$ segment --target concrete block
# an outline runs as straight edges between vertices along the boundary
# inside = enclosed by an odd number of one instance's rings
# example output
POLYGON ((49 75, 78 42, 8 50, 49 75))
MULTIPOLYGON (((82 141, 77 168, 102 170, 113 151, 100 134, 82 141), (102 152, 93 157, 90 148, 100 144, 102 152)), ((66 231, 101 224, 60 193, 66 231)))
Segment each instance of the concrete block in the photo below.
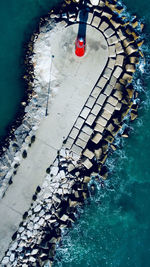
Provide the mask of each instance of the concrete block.
POLYGON ((116 76, 115 78, 114 75, 112 75, 110 81, 111 82, 109 82, 112 87, 115 87, 117 80, 116 76))
POLYGON ((91 109, 91 113, 95 115, 96 116, 97 116, 101 109, 101 106, 99 104, 95 104, 92 110, 91 109))
POLYGON ((119 23, 112 19, 110 19, 110 22, 116 30, 117 29, 120 27, 120 23, 119 23))
POLYGON ((90 127, 92 125, 96 118, 97 117, 93 114, 89 114, 88 118, 87 118, 86 122, 90 127))
POLYGON ((86 169, 90 169, 93 165, 89 159, 88 158, 82 163, 86 169))
POLYGON ((95 98, 91 96, 90 96, 87 101, 86 104, 87 107, 92 108, 95 102, 95 98))
POLYGON ((71 151, 78 155, 79 156, 80 156, 83 149, 80 147, 74 144, 71 149, 71 151))
POLYGON ((115 32, 112 28, 108 28, 104 33, 105 37, 108 38, 112 36, 115 32))
POLYGON ((96 144, 98 144, 102 138, 102 135, 100 133, 96 133, 92 139, 92 143, 93 142, 96 144))
POLYGON ((107 120, 102 117, 100 117, 96 120, 96 124, 97 123, 103 126, 104 128, 106 126, 107 122, 107 120))
POLYGON ((84 125, 82 129, 82 131, 86 133, 87 135, 91 136, 93 132, 93 129, 88 126, 89 125, 84 125))
POLYGON ((113 93, 113 96, 117 98, 118 100, 122 100, 123 96, 122 91, 118 90, 114 90, 116 91, 113 93))
POLYGON ((110 96, 110 94, 111 94, 113 89, 112 85, 108 84, 105 89, 104 91, 105 95, 110 96))
POLYGON ((104 107, 104 109, 110 113, 110 114, 114 114, 113 113, 115 109, 115 107, 108 103, 106 103, 104 107))
POLYGON ((112 13, 111 15, 109 12, 104 12, 106 11, 102 12, 101 17, 105 17, 109 19, 113 18, 112 17, 112 13))
POLYGON ((119 54, 124 53, 124 50, 120 42, 119 42, 115 44, 116 52, 116 54, 119 54))
POLYGON ((83 149, 86 147, 87 142, 84 141, 79 138, 77 139, 75 144, 83 149))
POLYGON ((105 86, 107 82, 107 79, 105 77, 101 77, 97 85, 98 86, 103 89, 105 86))
POLYGON ((117 33, 121 41, 122 41, 126 38, 126 34, 121 30, 123 29, 118 29, 117 33))
POLYGON ((77 136, 79 132, 79 129, 75 128, 77 127, 73 127, 70 134, 69 133, 69 137, 74 138, 72 139, 76 139, 77 136))
POLYGON ((94 130, 101 133, 101 135, 104 131, 106 129, 101 125, 97 123, 96 122, 96 127, 95 125, 94 130))
POLYGON ((126 71, 129 72, 134 73, 136 70, 135 65, 131 64, 127 64, 125 67, 126 71))
POLYGON ((117 65, 121 67, 123 67, 124 57, 123 55, 117 55, 116 60, 115 66, 116 65, 117 65))
POLYGON ((68 136, 66 143, 65 142, 64 147, 70 149, 72 146, 74 142, 74 139, 73 139, 69 137, 68 136))
POLYGON ((122 72, 123 71, 121 67, 117 66, 113 73, 113 76, 117 78, 117 80, 120 76, 122 72))
POLYGON ((114 127, 112 123, 111 123, 107 126, 107 130, 111 132, 109 133, 112 133, 115 127, 114 127))
POLYGON ((111 104, 111 105, 115 107, 117 105, 118 101, 119 100, 111 96, 107 99, 107 102, 111 104))
POLYGON ((104 103, 107 97, 105 94, 100 94, 100 95, 97 100, 97 103, 102 106, 104 103))
POLYGON ((99 27, 99 28, 103 33, 109 26, 109 24, 104 21, 103 21, 99 27))
POLYGON ((94 155, 94 153, 88 149, 86 149, 83 153, 83 155, 90 159, 90 160, 93 159, 94 155))
POLYGON ((101 21, 101 18, 97 16, 94 16, 92 23, 92 26, 96 26, 94 27, 98 28, 101 21))
POLYGON ((102 90, 102 88, 96 86, 93 90, 91 94, 91 96, 95 98, 96 99, 98 97, 102 90))
POLYGON ((115 45, 111 45, 113 46, 109 46, 108 50, 109 52, 109 57, 116 57, 116 52, 115 45))
POLYGON ((80 117, 84 118, 85 120, 90 112, 90 109, 88 107, 84 107, 80 114, 80 117))
POLYGON ((133 78, 132 75, 128 74, 129 73, 124 73, 122 77, 123 80, 128 83, 131 83, 133 78))
POLYGON ((86 142, 87 143, 89 141, 90 137, 91 136, 86 133, 82 131, 81 131, 79 135, 79 138, 86 142))
POLYGON ((112 116, 108 111, 104 110, 103 111, 101 115, 102 117, 108 121, 111 117, 112 116))
POLYGON ((111 36, 111 37, 107 39, 109 45, 112 45, 118 43, 118 39, 116 35, 115 35, 111 36))
POLYGON ((119 102, 118 102, 115 108, 116 110, 120 111, 122 106, 123 105, 119 102))
POLYGON ((106 6, 105 5, 105 1, 104 0, 100 0, 99 2, 99 6, 102 7, 106 6))
POLYGON ((112 73, 112 69, 111 69, 107 67, 107 69, 106 67, 103 75, 108 81, 110 78, 112 73))
POLYGON ((87 24, 91 24, 93 17, 93 13, 90 13, 89 11, 88 15, 87 24))
POLYGON ((74 126, 79 129, 81 129, 82 126, 85 120, 83 118, 79 117, 78 117, 76 121, 74 126))
POLYGON ((115 65, 115 61, 116 63, 115 59, 111 58, 110 57, 107 65, 107 67, 113 70, 115 65))

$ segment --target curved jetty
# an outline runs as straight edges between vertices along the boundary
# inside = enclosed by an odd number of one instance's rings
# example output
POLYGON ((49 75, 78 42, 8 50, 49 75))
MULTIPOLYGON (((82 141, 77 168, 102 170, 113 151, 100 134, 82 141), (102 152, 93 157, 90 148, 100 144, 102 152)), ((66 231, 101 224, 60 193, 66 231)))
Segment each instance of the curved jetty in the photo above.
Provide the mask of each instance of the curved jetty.
POLYGON ((143 27, 134 16, 130 22, 122 15, 123 7, 114 0, 107 1, 103 0, 79 1, 66 0, 62 5, 51 11, 47 17, 41 19, 38 32, 32 36, 26 60, 28 73, 25 78, 28 82, 29 88, 29 103, 22 103, 25 107, 25 115, 21 126, 15 130, 14 139, 10 141, 10 146, 1 159, 1 168, 0 173, 1 181, 0 222, 0 228, 1 266, 17 266, 21 267, 34 266, 51 266, 55 255, 56 246, 61 239, 64 227, 70 227, 77 217, 78 207, 83 204, 88 195, 88 183, 93 175, 99 181, 107 179, 107 169, 105 164, 108 154, 117 149, 113 143, 117 134, 127 137, 126 131, 121 131, 124 119, 128 114, 133 121, 137 116, 138 102, 136 101, 137 93, 134 89, 132 83, 133 76, 136 70, 136 65, 143 56, 140 47, 144 41, 139 37, 143 27), (76 57, 75 52, 75 41, 81 36, 85 38, 86 49, 83 57, 76 57))

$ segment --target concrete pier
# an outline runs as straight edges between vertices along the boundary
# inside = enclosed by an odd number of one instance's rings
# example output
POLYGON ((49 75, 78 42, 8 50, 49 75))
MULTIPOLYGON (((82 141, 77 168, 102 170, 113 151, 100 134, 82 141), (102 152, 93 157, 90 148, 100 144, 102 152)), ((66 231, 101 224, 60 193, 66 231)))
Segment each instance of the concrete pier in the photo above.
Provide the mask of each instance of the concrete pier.
POLYGON ((124 117, 130 113, 132 121, 137 115, 136 92, 131 84, 136 64, 141 53, 139 49, 138 35, 130 24, 118 15, 123 8, 114 4, 100 0, 97 6, 88 3, 88 15, 86 21, 82 20, 80 12, 85 10, 85 5, 74 5, 74 12, 68 6, 60 15, 52 11, 45 25, 34 39, 35 43, 46 34, 51 25, 55 25, 52 30, 53 34, 49 44, 51 49, 51 56, 54 56, 52 66, 58 70, 58 92, 53 99, 49 99, 48 114, 41 122, 37 132, 35 141, 28 153, 27 158, 22 160, 21 164, 18 168, 17 173, 13 178, 13 183, 9 188, 0 203, 0 217, 4 219, 0 220, 0 256, 2 260, 2 266, 43 266, 47 262, 50 266, 54 256, 55 245, 61 238, 61 229, 73 223, 77 205, 82 204, 88 195, 87 184, 90 180, 91 174, 96 170, 99 177, 104 181, 107 177, 105 163, 109 151, 117 149, 113 143, 116 135, 122 126, 124 117), (86 27, 86 54, 80 58, 75 55, 75 42, 78 32, 78 27, 82 24, 86 27), (40 194, 35 193, 37 185, 41 187, 40 194), (34 201, 30 205, 34 193, 34 201), (13 234, 13 242, 10 242, 13 234), (4 258, 4 253, 8 249, 4 258), (19 256, 21 251, 23 256, 19 256))

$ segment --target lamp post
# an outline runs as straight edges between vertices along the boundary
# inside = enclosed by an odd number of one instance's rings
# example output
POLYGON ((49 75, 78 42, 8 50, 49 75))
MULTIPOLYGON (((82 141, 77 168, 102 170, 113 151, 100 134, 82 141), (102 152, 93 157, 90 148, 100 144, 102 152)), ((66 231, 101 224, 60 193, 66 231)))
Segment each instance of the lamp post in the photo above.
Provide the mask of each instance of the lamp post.
POLYGON ((51 56, 50 70, 50 76, 49 80, 48 89, 47 100, 46 107, 45 116, 49 115, 48 114, 48 106, 49 100, 50 90, 51 82, 51 78, 52 64, 52 60, 54 57, 54 55, 51 56))

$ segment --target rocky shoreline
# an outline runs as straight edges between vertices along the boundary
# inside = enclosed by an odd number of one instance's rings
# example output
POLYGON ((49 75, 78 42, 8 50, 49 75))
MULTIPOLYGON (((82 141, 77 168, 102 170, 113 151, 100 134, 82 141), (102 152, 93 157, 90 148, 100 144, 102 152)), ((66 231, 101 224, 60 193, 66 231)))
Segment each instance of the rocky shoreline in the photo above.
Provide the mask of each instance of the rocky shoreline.
MULTIPOLYGON (((128 137, 128 132, 122 129, 125 117, 129 114, 131 121, 137 118, 138 100, 137 102, 138 93, 133 89, 132 80, 140 57, 143 56, 141 50, 139 49, 143 42, 140 38, 139 29, 143 30, 143 25, 138 23, 135 17, 130 22, 120 15, 124 8, 115 1, 93 1, 87 3, 88 13, 88 24, 99 29, 104 35, 107 40, 109 48, 109 59, 103 73, 92 91, 75 124, 58 155, 53 165, 48 167, 46 171, 47 173, 42 188, 38 187, 29 211, 24 214, 23 219, 17 232, 13 235, 11 244, 2 262, 2 266, 45 266, 43 265, 51 266, 54 257, 56 245, 60 241, 64 227, 70 227, 75 220, 77 212, 77 206, 83 204, 88 195, 88 184, 92 173, 99 181, 106 179, 108 171, 105 164, 108 155, 114 151, 116 147, 113 143, 118 133, 124 137, 128 137)), ((14 131, 15 139, 10 141, 9 147, 1 159, 0 173, 2 182, 0 187, 1 197, 3 197, 7 188, 13 181, 13 177, 16 173, 22 158, 27 157, 27 152, 29 148, 36 139, 36 132, 43 117, 45 116, 47 100, 47 88, 41 91, 33 80, 36 79, 32 62, 33 56, 34 43, 43 26, 48 31, 56 27, 57 23, 61 23, 63 27, 79 22, 79 10, 86 8, 81 2, 79 3, 68 1, 64 2, 57 13, 54 9, 47 17, 41 20, 39 32, 34 34, 29 45, 29 52, 27 56, 26 63, 28 67, 28 75, 25 77, 29 86, 29 103, 22 103, 25 107, 25 115, 21 125, 14 131)))

